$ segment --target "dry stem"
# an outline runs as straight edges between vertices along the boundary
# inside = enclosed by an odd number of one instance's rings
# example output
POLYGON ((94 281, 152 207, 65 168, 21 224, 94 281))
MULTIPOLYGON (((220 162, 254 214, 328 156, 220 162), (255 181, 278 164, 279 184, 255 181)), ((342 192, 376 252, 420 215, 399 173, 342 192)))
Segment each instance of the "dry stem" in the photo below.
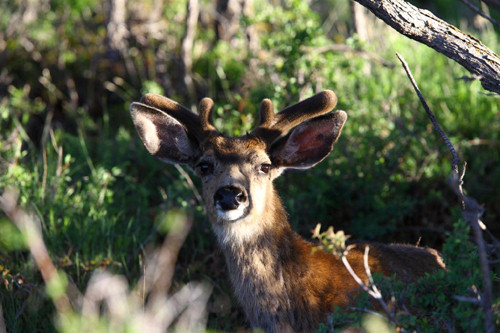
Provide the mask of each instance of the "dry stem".
POLYGON ((360 287, 379 303, 383 310, 389 317, 391 322, 394 322, 395 317, 393 312, 389 309, 380 291, 375 284, 369 266, 368 262, 369 246, 365 247, 364 257, 364 261, 365 273, 367 275, 369 283, 370 284, 366 285, 353 269, 347 259, 347 255, 350 248, 349 245, 344 252, 341 258, 344 265, 350 274, 360 287))

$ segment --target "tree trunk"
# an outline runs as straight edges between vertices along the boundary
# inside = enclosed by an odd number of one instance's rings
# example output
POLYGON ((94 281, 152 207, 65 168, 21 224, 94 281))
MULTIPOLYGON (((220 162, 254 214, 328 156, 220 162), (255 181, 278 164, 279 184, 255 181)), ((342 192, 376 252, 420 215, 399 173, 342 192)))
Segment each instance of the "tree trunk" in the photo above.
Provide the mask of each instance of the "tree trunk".
POLYGON ((108 2, 109 9, 107 27, 107 39, 108 47, 112 50, 123 52, 127 47, 126 39, 129 33, 126 24, 126 4, 127 0, 112 0, 108 2))

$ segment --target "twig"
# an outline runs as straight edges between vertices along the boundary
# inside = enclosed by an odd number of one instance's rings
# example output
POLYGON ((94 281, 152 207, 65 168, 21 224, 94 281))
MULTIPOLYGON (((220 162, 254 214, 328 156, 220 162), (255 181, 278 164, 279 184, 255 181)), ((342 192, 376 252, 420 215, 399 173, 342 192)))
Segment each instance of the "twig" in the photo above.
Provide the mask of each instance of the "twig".
POLYGON ((479 15, 483 17, 499 28, 500 28, 500 23, 485 13, 483 11, 473 4, 466 0, 459 0, 479 15))
POLYGON ((436 130, 444 141, 449 150, 453 157, 452 164, 452 169, 458 173, 458 165, 460 160, 456 151, 444 132, 439 125, 434 115, 427 104, 417 85, 405 60, 396 52, 396 55, 401 62, 403 67, 405 70, 424 108, 428 115, 436 130))
POLYGON ((394 313, 391 312, 384 300, 380 291, 374 283, 368 263, 369 246, 365 246, 364 259, 365 272, 367 276, 369 281, 367 286, 356 273, 351 266, 347 259, 348 252, 352 246, 348 246, 344 252, 341 258, 344 265, 350 274, 360 287, 379 303, 384 311, 387 313, 391 321, 394 322, 394 313))
POLYGON ((492 309, 492 285, 490 275, 490 271, 486 247, 481 228, 479 224, 479 220, 483 212, 483 208, 478 204, 476 200, 464 194, 462 190, 463 177, 465 170, 465 164, 461 176, 453 172, 450 182, 451 187, 454 191, 461 199, 463 207, 463 214, 464 218, 471 227, 473 232, 478 251, 483 283, 483 290, 481 303, 485 316, 485 332, 495 332, 492 309))
POLYGON ((479 257, 483 283, 483 296, 481 302, 485 316, 485 331, 489 333, 495 332, 492 308, 492 286, 490 276, 490 272, 485 243, 483 237, 481 228, 479 224, 479 220, 483 212, 483 208, 472 198, 464 194, 462 188, 463 180, 466 169, 466 163, 463 164, 462 170, 459 175, 458 164, 460 160, 453 146, 438 124, 432 112, 428 106, 415 81, 407 64, 400 55, 396 53, 404 68, 423 106, 437 131, 445 142, 453 157, 451 179, 450 183, 451 187, 460 199, 462 206, 464 218, 471 227, 474 233, 476 243, 479 257))

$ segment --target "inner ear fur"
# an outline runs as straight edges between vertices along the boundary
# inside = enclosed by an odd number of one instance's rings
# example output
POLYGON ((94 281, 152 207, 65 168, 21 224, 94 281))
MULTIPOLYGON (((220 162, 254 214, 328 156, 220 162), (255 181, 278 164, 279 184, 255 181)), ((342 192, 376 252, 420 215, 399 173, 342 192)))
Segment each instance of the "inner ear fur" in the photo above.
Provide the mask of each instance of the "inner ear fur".
POLYGON ((133 122, 142 141, 149 152, 163 161, 169 163, 178 163, 191 165, 195 159, 197 151, 196 146, 189 138, 185 128, 179 121, 160 110, 141 103, 131 103, 130 110, 133 122))
POLYGON ((303 169, 312 167, 328 156, 339 136, 347 118, 347 114, 343 111, 336 111, 326 115, 314 118, 296 127, 284 137, 277 140, 271 147, 270 152, 272 163, 278 167, 303 169))

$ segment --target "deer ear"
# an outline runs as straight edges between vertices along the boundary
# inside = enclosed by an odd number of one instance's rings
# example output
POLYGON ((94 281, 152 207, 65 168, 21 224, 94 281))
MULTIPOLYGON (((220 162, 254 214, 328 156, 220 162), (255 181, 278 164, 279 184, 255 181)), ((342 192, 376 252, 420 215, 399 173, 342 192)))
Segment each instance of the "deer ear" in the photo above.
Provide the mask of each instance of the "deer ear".
POLYGON ((303 169, 312 167, 324 159, 332 150, 335 143, 339 137, 344 124, 347 118, 347 114, 343 111, 337 111, 307 121, 296 127, 287 135, 277 141, 272 145, 270 154, 272 163, 278 167, 285 168, 294 168, 303 169))
POLYGON ((148 151, 153 155, 165 162, 174 164, 178 163, 191 165, 195 159, 197 150, 189 138, 185 128, 179 121, 160 110, 144 104, 135 102, 131 104, 130 109, 131 117, 140 137, 148 151))

